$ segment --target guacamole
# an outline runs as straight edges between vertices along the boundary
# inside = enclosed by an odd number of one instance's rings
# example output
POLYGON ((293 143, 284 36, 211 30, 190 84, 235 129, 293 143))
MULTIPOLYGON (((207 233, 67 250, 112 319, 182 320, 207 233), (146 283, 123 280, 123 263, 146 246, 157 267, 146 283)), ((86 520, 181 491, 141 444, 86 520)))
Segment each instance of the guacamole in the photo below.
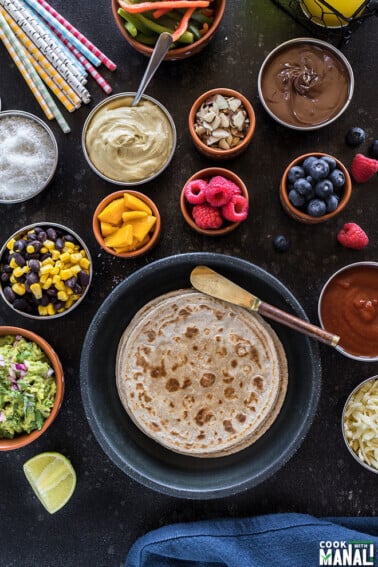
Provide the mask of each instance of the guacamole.
POLYGON ((40 430, 45 420, 49 415, 54 404, 56 389, 55 375, 48 358, 37 344, 20 336, 5 335, 0 338, 0 438, 13 438, 16 434, 29 433, 36 429, 40 430))

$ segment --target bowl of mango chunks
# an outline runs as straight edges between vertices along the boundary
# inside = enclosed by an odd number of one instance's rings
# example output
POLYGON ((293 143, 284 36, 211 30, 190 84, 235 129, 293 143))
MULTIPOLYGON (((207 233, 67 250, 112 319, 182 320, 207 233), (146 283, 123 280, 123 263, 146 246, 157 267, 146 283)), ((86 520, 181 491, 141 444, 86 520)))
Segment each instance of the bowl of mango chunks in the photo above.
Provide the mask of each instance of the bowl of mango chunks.
POLYGON ((157 242, 161 232, 161 219, 159 211, 155 203, 147 196, 140 192, 131 190, 125 191, 120 190, 113 193, 104 198, 98 205, 93 215, 92 226, 95 237, 100 246, 109 254, 123 258, 134 258, 149 252, 157 242))

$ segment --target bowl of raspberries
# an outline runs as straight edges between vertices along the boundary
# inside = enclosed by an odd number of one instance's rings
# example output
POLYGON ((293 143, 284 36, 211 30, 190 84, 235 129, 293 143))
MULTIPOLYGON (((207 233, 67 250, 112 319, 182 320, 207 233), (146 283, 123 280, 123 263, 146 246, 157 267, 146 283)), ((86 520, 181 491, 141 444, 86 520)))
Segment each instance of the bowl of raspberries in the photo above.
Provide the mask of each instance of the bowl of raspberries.
POLYGON ((292 217, 301 222, 309 224, 322 223, 334 217, 345 208, 351 196, 352 184, 350 176, 345 166, 336 158, 324 153, 314 152, 302 155, 293 160, 286 168, 281 180, 280 189, 280 200, 285 211, 292 217))
POLYGON ((227 234, 235 229, 247 218, 249 209, 249 197, 247 188, 241 178, 230 170, 218 167, 211 167, 199 171, 190 177, 183 187, 180 198, 180 207, 184 218, 191 228, 202 234, 213 236, 218 236, 227 234))

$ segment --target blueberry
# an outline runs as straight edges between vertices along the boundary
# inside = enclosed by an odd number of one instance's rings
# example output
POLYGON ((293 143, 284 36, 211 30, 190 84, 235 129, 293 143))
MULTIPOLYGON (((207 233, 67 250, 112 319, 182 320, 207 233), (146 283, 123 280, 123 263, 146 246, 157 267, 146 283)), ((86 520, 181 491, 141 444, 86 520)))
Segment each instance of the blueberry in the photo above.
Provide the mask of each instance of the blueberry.
POLYGON ((293 189, 289 192, 288 197, 290 202, 296 207, 301 207, 305 202, 305 198, 296 191, 293 189))
POLYGON ((329 167, 329 171, 331 172, 335 169, 337 165, 336 161, 333 157, 329 156, 325 155, 327 156, 322 156, 322 160, 326 161, 329 167))
POLYGON ((326 208, 328 213, 330 213, 336 210, 338 206, 339 202, 339 198, 334 194, 333 194, 326 198, 326 208))
POLYGON ((307 210, 308 214, 314 217, 319 217, 325 214, 326 212, 326 205, 324 201, 319 199, 313 199, 308 203, 307 210))
POLYGON ((329 173, 329 166, 327 162, 322 159, 316 159, 310 164, 309 169, 309 174, 314 178, 312 179, 318 180, 323 179, 327 177, 329 173))
POLYGON ((294 183, 298 178, 302 178, 305 177, 305 173, 303 168, 299 166, 293 166, 289 171, 287 176, 289 183, 294 183))
POLYGON ((306 178, 307 182, 308 181, 313 187, 315 183, 315 181, 309 174, 306 178))
POLYGON ((306 197, 313 192, 313 188, 311 183, 305 179, 304 178, 300 178, 295 181, 294 185, 294 189, 301 195, 305 197, 306 197))
POLYGON ((378 140, 374 140, 370 146, 369 149, 369 154, 372 158, 377 159, 378 159, 378 140))
POLYGON ((317 160, 318 158, 314 156, 309 156, 309 157, 305 159, 302 165, 303 168, 306 174, 310 173, 309 172, 309 168, 313 161, 317 160))
POLYGON ((324 199, 333 193, 334 188, 332 182, 328 179, 324 179, 322 180, 317 182, 315 186, 315 195, 321 198, 324 199))
POLYGON ((336 188, 340 188, 344 186, 345 182, 345 178, 344 173, 340 170, 339 169, 335 169, 330 173, 328 178, 332 183, 335 189, 336 188))
POLYGON ((362 144, 365 140, 366 136, 365 131, 361 128, 357 127, 353 127, 347 132, 346 137, 346 142, 349 146, 354 147, 356 147, 362 144))
POLYGON ((279 235, 275 237, 273 241, 274 247, 278 252, 285 252, 289 249, 290 245, 290 242, 288 238, 283 235, 279 235))

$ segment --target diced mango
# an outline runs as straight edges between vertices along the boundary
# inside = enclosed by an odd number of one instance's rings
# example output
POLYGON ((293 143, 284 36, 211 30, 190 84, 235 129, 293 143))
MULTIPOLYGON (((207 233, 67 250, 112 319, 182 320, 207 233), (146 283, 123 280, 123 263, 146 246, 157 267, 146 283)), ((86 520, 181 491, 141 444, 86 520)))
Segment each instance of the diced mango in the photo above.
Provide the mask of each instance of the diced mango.
POLYGON ((133 220, 144 218, 148 216, 148 213, 145 211, 141 211, 137 210, 133 211, 129 210, 131 211, 126 211, 122 213, 122 219, 124 223, 126 223, 133 220))
POLYGON ((99 214, 97 218, 101 221, 109 223, 115 225, 117 225, 122 222, 122 213, 125 210, 124 205, 124 200, 121 196, 121 198, 112 200, 99 214))
POLYGON ((125 247, 131 245, 133 240, 133 226, 130 224, 125 224, 115 232, 109 236, 104 239, 107 246, 112 247, 125 247))
POLYGON ((138 240, 140 243, 145 238, 156 223, 156 217, 150 215, 145 218, 140 220, 135 220, 132 224, 133 230, 133 234, 138 240))
POLYGON ((129 193, 124 193, 124 204, 126 208, 132 211, 143 211, 148 213, 146 214, 152 215, 152 212, 150 208, 147 204, 137 197, 129 193))
POLYGON ((109 235, 113 233, 117 230, 117 226, 111 224, 107 222, 100 222, 100 230, 103 237, 109 236, 109 235))

